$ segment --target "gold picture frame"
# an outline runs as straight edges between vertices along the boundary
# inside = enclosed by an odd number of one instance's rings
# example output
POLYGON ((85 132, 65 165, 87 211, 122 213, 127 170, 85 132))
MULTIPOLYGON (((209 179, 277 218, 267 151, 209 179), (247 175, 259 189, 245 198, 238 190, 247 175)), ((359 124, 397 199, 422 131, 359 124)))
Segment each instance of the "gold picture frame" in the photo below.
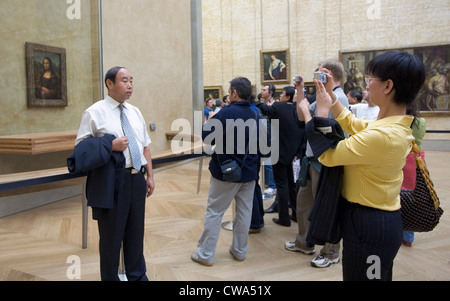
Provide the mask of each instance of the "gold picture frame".
POLYGON ((268 50, 260 51, 261 77, 261 82, 263 85, 272 84, 290 84, 290 59, 289 48, 285 49, 273 50, 268 50))
POLYGON ((66 65, 66 50, 62 48, 26 42, 25 46, 26 50, 27 82, 28 107, 65 107, 68 105, 67 100, 67 88, 66 65))
POLYGON ((215 104, 216 99, 220 98, 221 100, 223 97, 223 90, 222 86, 205 86, 204 89, 204 102, 205 104, 208 99, 212 99, 214 104, 215 104))
POLYGON ((364 75, 364 71, 369 61, 376 56, 391 50, 403 50, 415 55, 423 61, 427 72, 425 84, 423 86, 416 99, 417 107, 422 115, 450 116, 450 45, 433 45, 426 46, 377 50, 355 51, 340 51, 340 59, 344 66, 347 76, 343 81, 344 87, 344 92, 347 93, 350 89, 355 88, 363 91, 365 88, 364 75))

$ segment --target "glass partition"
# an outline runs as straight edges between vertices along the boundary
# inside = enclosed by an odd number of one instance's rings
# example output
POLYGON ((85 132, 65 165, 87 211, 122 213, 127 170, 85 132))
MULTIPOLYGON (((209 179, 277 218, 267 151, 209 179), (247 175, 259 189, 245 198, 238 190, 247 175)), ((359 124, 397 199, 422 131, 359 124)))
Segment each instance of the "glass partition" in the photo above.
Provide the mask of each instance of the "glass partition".
MULTIPOLYGON (((0 19, 2 23, 0 27, 0 65, 0 83, 3 89, 0 95, 1 112, 0 125, 0 136, 5 136, 46 132, 77 130, 83 111, 102 96, 101 73, 101 38, 99 34, 101 27, 101 0, 95 0, 16 0, 14 1, 2 1, 2 7, 0 11, 0 19)), ((66 153, 44 154, 36 156, 12 155, 0 153, 0 174, 5 173, 58 166, 65 165, 66 153)))

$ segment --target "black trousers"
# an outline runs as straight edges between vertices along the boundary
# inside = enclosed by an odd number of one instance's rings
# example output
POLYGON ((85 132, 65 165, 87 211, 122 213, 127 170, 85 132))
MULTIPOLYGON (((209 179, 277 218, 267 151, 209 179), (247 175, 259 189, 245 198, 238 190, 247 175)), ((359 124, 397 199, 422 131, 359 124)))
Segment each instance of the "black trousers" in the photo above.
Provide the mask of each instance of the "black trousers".
POLYGON ((146 190, 146 179, 140 171, 137 175, 125 174, 125 181, 121 191, 115 199, 114 209, 93 208, 93 217, 98 221, 98 225, 100 240, 99 244, 101 277, 102 281, 119 281, 118 273, 118 269, 120 261, 120 250, 123 243, 124 261, 127 279, 130 281, 147 281, 145 260, 143 253, 144 226, 145 212, 146 190))
POLYGON ((402 227, 402 220, 400 210, 391 212, 368 207, 348 202, 344 199, 341 199, 340 210, 340 224, 343 241, 343 254, 342 258, 343 272, 343 281, 350 281, 375 280, 392 281, 392 272, 394 259, 401 245, 403 232, 402 227))
POLYGON ((294 183, 294 180, 292 164, 285 164, 278 162, 272 166, 274 178, 277 190, 276 198, 278 199, 278 212, 280 221, 287 223, 290 223, 290 217, 289 208, 293 209, 292 210, 292 215, 296 217, 296 198, 297 192, 296 183, 294 183))
POLYGON ((264 211, 263 204, 262 191, 259 182, 260 164, 258 164, 258 177, 255 184, 255 189, 253 199, 252 216, 250 228, 253 229, 257 229, 261 228, 264 224, 264 211))

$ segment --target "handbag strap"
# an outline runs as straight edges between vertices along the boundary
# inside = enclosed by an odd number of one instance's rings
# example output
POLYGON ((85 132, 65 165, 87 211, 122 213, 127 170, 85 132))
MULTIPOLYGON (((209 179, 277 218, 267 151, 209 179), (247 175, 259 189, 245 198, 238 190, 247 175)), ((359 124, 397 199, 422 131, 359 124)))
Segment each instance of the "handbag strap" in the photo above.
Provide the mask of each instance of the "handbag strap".
POLYGON ((412 143, 412 148, 411 152, 415 155, 416 166, 422 175, 428 188, 430 195, 433 200, 435 210, 439 209, 440 203, 440 202, 436 192, 434 188, 434 185, 430 177, 429 171, 426 164, 420 155, 420 150, 414 140, 412 143))
MULTIPOLYGON (((245 164, 245 163, 247 156, 247 146, 245 149, 244 159, 243 157, 242 166, 241 166, 242 168, 245 164)), ((223 164, 220 159, 220 155, 216 153, 218 160, 220 164, 223 164)))

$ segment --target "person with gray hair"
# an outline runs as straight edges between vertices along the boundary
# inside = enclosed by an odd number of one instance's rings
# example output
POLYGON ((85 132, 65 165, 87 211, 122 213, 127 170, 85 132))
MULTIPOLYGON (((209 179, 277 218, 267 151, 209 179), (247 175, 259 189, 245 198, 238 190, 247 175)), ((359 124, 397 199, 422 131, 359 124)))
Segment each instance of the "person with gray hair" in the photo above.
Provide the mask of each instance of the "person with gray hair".
MULTIPOLYGON (((306 240, 309 231, 310 223, 309 217, 313 207, 322 166, 313 152, 308 140, 306 143, 306 151, 305 155, 301 160, 301 169, 300 176, 303 180, 298 191, 297 198, 297 220, 298 232, 294 241, 285 242, 285 248, 290 251, 302 253, 308 255, 314 255, 316 251, 315 246, 306 240)), ((329 59, 321 63, 318 71, 322 71, 326 70, 333 75, 327 85, 332 86, 332 89, 336 96, 338 101, 345 107, 349 107, 347 96, 341 86, 341 81, 344 75, 344 68, 341 62, 335 59, 329 59)), ((325 268, 340 261, 340 257, 339 251, 340 249, 340 242, 336 243, 326 243, 322 248, 319 253, 311 262, 312 267, 325 268)), ((294 83, 297 90, 297 103, 304 98, 304 81, 294 83)), ((317 101, 308 106, 312 116, 318 113, 317 101)), ((331 110, 328 115, 332 117, 331 110)))
POLYGON ((223 101, 220 98, 216 99, 216 100, 214 112, 215 114, 219 112, 223 107, 224 105, 223 101))

